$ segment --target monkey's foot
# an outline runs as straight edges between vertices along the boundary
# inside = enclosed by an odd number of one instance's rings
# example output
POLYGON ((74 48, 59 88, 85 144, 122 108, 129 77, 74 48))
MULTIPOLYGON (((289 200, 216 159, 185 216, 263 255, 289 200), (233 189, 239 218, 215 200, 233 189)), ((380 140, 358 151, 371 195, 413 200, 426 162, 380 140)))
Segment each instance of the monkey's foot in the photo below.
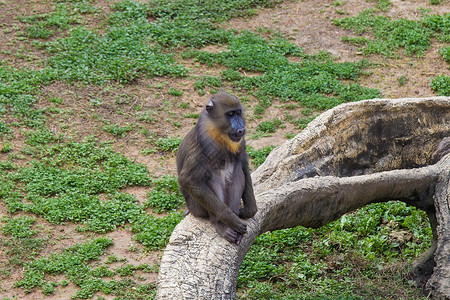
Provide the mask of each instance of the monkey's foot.
POLYGON ((223 236, 226 239, 230 242, 233 243, 237 243, 235 244, 239 245, 243 237, 243 234, 237 232, 232 229, 227 227, 223 236))
POLYGON ((231 243, 235 243, 238 244, 241 242, 243 235, 242 233, 238 233, 238 232, 222 224, 217 224, 216 227, 218 233, 224 238, 231 243))

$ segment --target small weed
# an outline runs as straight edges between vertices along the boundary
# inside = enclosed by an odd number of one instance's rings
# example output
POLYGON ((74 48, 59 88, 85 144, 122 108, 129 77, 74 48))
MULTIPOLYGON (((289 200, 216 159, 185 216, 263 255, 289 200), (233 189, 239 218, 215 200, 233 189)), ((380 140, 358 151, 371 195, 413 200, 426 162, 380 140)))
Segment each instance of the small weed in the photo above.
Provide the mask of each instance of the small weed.
POLYGON ((403 86, 408 80, 408 77, 404 75, 402 75, 397 78, 398 84, 399 86, 403 86))
POLYGON ((208 87, 218 88, 222 87, 222 82, 220 78, 219 77, 205 76, 197 80, 194 84, 194 89, 197 90, 198 94, 200 95, 204 95, 205 93, 205 88, 208 87))
POLYGON ((124 137, 126 136, 128 132, 132 131, 134 126, 133 125, 129 125, 125 126, 122 127, 116 124, 109 124, 111 125, 106 125, 101 128, 106 132, 114 135, 120 137, 124 137))
POLYGON ((306 128, 307 125, 317 117, 317 115, 310 116, 305 118, 296 118, 288 113, 289 112, 286 112, 285 117, 288 122, 296 126, 297 128, 302 129, 306 128))
POLYGON ((11 142, 6 141, 1 143, 0 144, 0 152, 3 153, 7 153, 12 151, 13 145, 11 142))
POLYGON ((445 47, 439 50, 440 55, 441 55, 446 62, 450 64, 450 46, 446 46, 448 47, 445 47))
POLYGON ((182 117, 187 118, 198 119, 199 117, 199 113, 187 113, 182 115, 184 116, 182 117))
POLYGON ((183 95, 183 91, 179 90, 176 89, 171 87, 169 90, 169 92, 168 92, 170 95, 178 97, 183 95))
POLYGON ((389 0, 377 0, 377 3, 376 7, 382 11, 385 12, 389 10, 392 5, 392 2, 389 0))
POLYGON ((158 118, 157 119, 157 114, 155 111, 151 110, 146 110, 148 111, 140 112, 136 113, 136 118, 138 121, 142 121, 148 123, 153 123, 157 122, 158 118))
POLYGON ((283 123, 281 119, 276 118, 276 119, 264 121, 259 123, 256 129, 256 131, 259 131, 263 133, 273 133, 275 132, 277 128, 281 127, 283 123))

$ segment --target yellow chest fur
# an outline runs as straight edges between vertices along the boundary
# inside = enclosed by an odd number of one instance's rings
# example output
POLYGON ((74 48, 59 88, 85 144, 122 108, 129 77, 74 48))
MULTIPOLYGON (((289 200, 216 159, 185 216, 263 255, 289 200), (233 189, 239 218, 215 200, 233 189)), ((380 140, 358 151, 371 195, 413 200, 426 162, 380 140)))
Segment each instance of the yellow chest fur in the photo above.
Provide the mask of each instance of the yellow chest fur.
POLYGON ((220 131, 213 125, 208 125, 207 127, 207 131, 210 136, 214 141, 221 146, 221 147, 226 148, 231 152, 235 154, 238 152, 240 147, 241 141, 237 142, 232 141, 228 136, 227 134, 220 133, 220 131))

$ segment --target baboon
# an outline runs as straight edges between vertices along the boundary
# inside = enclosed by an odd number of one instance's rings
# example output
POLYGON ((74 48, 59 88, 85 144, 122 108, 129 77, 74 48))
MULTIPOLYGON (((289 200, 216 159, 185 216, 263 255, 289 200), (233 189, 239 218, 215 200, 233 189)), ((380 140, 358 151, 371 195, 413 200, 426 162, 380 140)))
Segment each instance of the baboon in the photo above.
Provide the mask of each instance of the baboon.
POLYGON ((245 131, 245 123, 244 110, 240 102, 236 97, 224 92, 219 92, 213 95, 200 116, 197 124, 186 136, 181 143, 177 152, 177 168, 179 185, 186 202, 187 212, 197 217, 208 218, 220 235, 230 242, 239 244, 247 229, 247 225, 241 218, 249 218, 255 215, 257 209, 249 169, 244 137, 245 131), (243 203, 241 208, 241 198, 243 203))

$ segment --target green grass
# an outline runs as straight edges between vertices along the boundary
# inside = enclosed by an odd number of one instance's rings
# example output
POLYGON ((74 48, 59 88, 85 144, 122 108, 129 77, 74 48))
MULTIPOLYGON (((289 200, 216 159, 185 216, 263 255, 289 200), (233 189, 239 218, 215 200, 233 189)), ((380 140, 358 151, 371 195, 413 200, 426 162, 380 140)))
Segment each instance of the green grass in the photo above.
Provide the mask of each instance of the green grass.
POLYGON ((410 261, 429 246, 432 238, 431 230, 427 224, 428 220, 425 213, 399 202, 391 202, 371 205, 363 208, 321 228, 316 230, 299 227, 270 232, 258 236, 244 260, 238 276, 238 288, 246 294, 239 299, 342 299, 382 299, 378 295, 383 294, 388 297, 408 298, 419 293, 413 288, 399 291, 394 287, 407 285, 407 269, 396 269, 386 272, 385 267, 396 262, 410 261), (410 234, 403 240, 397 240, 392 233, 406 231, 410 234), (388 280, 392 290, 386 290, 379 284, 380 280, 388 280), (363 279, 357 284, 353 283, 357 278, 363 279), (423 223, 423 227, 416 226, 423 223))
POLYGON ((264 121, 259 123, 257 127, 256 126, 256 131, 259 131, 263 133, 273 133, 275 132, 277 128, 281 127, 283 123, 279 118, 275 118, 275 119, 264 121))
POLYGON ((448 47, 445 47, 439 50, 439 52, 440 54, 447 63, 450 63, 450 46, 446 46, 448 47))
POLYGON ((50 280, 46 280, 46 276, 51 275, 64 274, 75 284, 82 289, 75 295, 80 298, 91 298, 98 290, 110 295, 115 281, 107 282, 95 276, 96 275, 92 268, 88 264, 89 261, 98 259, 104 252, 106 248, 112 245, 112 241, 107 238, 99 238, 83 244, 79 244, 66 249, 61 254, 52 254, 49 256, 40 258, 26 264, 24 278, 14 284, 16 287, 20 287, 29 292, 36 288, 40 288, 44 294, 48 295, 54 293, 55 289, 59 284, 50 280))
POLYGON ((249 146, 246 147, 247 152, 249 156, 252 160, 251 160, 256 169, 258 167, 265 161, 266 157, 270 154, 269 153, 276 147, 272 145, 261 148, 262 149, 256 150, 253 147, 249 146))
POLYGON ((365 74, 364 69, 370 65, 367 61, 336 63, 328 53, 320 53, 316 55, 307 55, 299 48, 282 37, 276 36, 268 40, 248 31, 244 31, 230 40, 226 51, 215 53, 203 51, 191 51, 186 53, 185 57, 192 57, 202 63, 212 66, 219 64, 228 68, 228 72, 222 72, 223 78, 228 80, 250 93, 256 90, 255 94, 260 100, 260 104, 255 111, 258 114, 262 114, 265 108, 270 106, 274 98, 284 101, 297 101, 306 106, 321 110, 330 108, 344 102, 381 97, 380 91, 373 89, 365 88, 356 83, 345 84, 343 80, 352 81, 365 74), (261 73, 252 77, 239 76, 238 70, 261 73), (292 63, 287 59, 287 55, 297 56, 303 59, 300 63, 292 63))
POLYGON ((16 238, 29 238, 37 234, 39 230, 31 229, 31 227, 35 222, 37 218, 25 216, 10 218, 6 217, 2 218, 2 222, 7 222, 1 229, 4 235, 11 235, 16 238))
MULTIPOLYGON (((372 10, 367 10, 354 17, 348 17, 341 19, 334 19, 333 22, 337 26, 354 31, 357 35, 344 37, 343 41, 361 46, 360 51, 366 55, 375 54, 381 55, 387 57, 393 57, 398 58, 402 54, 400 50, 407 56, 423 56, 431 47, 433 37, 442 43, 450 43, 450 14, 446 14, 440 15, 436 14, 432 15, 425 12, 423 17, 419 20, 410 20, 402 18, 395 20, 384 16, 378 15, 372 10), (369 34, 371 38, 363 37, 362 34, 369 34)), ((448 85, 445 81, 445 76, 441 75, 432 80, 431 87, 440 95, 449 95, 448 85)), ((450 49, 448 45, 439 50, 440 54, 447 63, 450 63, 450 49)), ((439 4, 436 2, 430 4, 439 4)))
MULTIPOLYGON (((417 21, 402 19, 393 20, 387 17, 376 15, 371 11, 367 10, 354 17, 350 17, 332 20, 334 24, 344 28, 352 30, 360 36, 364 33, 368 33, 372 35, 374 39, 365 39, 360 42, 356 40, 358 44, 364 43, 364 47, 360 49, 365 55, 374 54, 379 54, 390 57, 398 54, 398 50, 402 48, 406 55, 423 55, 430 47, 433 34, 432 30, 417 21)), ((347 39, 345 41, 352 42, 355 40, 347 39)))
POLYGON ((450 96, 450 76, 440 75, 431 80, 431 85, 432 89, 437 92, 438 95, 443 96, 450 96))
POLYGON ((434 36, 439 40, 446 42, 450 42, 450 30, 448 26, 450 19, 450 14, 438 15, 427 15, 418 21, 401 18, 395 19, 375 14, 373 10, 367 10, 354 17, 348 17, 341 19, 333 19, 334 24, 346 29, 350 29, 355 32, 358 36, 354 37, 345 37, 344 41, 363 46, 360 50, 367 55, 374 54, 378 54, 389 57, 398 57, 401 48, 407 56, 423 56, 425 52, 431 47, 431 40, 434 36), (372 38, 361 37, 365 33, 371 34, 372 38))
POLYGON ((151 207, 155 213, 159 213, 167 211, 174 211, 179 208, 184 204, 184 199, 179 191, 178 187, 177 178, 173 176, 166 175, 159 179, 154 179, 152 183, 152 187, 148 193, 148 201, 146 202, 146 206, 151 207))
POLYGON ((183 139, 182 137, 169 137, 167 138, 161 138, 157 139, 154 143, 156 147, 159 151, 168 152, 175 152, 178 147, 183 139))
POLYGON ((102 127, 102 129, 106 132, 118 137, 124 137, 128 134, 127 133, 133 130, 133 126, 132 125, 128 125, 122 126, 115 124, 110 124, 102 127))

